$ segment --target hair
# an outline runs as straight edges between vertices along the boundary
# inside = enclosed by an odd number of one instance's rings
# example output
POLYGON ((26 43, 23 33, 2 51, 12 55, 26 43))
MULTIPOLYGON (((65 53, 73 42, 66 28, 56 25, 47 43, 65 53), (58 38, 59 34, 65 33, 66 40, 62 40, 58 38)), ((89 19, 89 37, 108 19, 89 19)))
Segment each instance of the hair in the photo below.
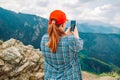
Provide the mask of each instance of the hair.
POLYGON ((56 20, 54 19, 52 19, 50 24, 48 26, 48 30, 49 40, 47 44, 47 45, 50 49, 52 53, 55 53, 57 50, 58 45, 60 38, 61 37, 65 35, 65 33, 63 29, 59 28, 62 24, 58 25, 56 20))

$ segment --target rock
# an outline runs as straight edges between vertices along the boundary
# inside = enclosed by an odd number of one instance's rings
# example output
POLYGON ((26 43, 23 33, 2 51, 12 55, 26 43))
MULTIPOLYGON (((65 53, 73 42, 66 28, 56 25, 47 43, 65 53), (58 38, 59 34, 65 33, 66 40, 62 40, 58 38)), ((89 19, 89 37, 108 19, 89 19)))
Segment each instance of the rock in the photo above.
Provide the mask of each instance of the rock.
POLYGON ((36 73, 36 76, 38 80, 40 80, 42 78, 43 80, 44 76, 43 78, 44 74, 45 73, 36 73))
POLYGON ((0 61, 0 67, 4 66, 4 62, 1 58, 0 61))
POLYGON ((11 39, 8 41, 4 42, 4 44, 2 44, 2 48, 5 48, 10 47, 15 45, 16 40, 12 38, 13 39, 11 39))
POLYGON ((1 59, 5 60, 6 61, 10 64, 18 64, 22 58, 22 56, 18 50, 17 49, 17 48, 12 46, 12 47, 6 49, 2 51, 2 54, 0 54, 1 59))
POLYGON ((0 48, 0 80, 30 80, 28 79, 34 80, 32 79, 39 80, 45 80, 43 79, 44 77, 43 69, 44 67, 44 62, 43 64, 44 60, 43 57, 39 49, 34 49, 34 47, 30 45, 26 46, 21 42, 19 40, 11 39, 7 41, 2 43, 0 48))
POLYGON ((3 41, 1 39, 0 41, 0 45, 2 45, 3 41))

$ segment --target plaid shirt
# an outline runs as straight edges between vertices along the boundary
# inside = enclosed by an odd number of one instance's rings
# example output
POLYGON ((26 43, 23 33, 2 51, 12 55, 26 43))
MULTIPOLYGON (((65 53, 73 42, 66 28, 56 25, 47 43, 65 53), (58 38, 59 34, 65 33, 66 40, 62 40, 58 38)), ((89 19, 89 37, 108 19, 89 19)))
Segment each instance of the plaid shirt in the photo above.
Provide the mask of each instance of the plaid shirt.
POLYGON ((46 46, 47 41, 48 43, 49 37, 47 34, 42 37, 41 45, 41 49, 42 53, 44 56, 44 79, 47 80, 82 80, 81 69, 80 61, 77 53, 81 50, 82 50, 83 46, 83 40, 75 38, 73 35, 68 35, 61 38, 58 45, 56 53, 51 53, 50 49, 46 46))

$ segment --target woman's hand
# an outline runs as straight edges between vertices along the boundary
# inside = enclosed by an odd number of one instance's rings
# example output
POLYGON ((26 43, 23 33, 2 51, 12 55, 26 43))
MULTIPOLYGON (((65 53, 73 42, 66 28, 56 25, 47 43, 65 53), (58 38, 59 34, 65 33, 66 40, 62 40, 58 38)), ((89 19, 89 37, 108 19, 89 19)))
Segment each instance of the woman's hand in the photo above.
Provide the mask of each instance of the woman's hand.
POLYGON ((70 30, 70 26, 66 31, 65 33, 68 34, 66 35, 72 34, 77 38, 79 38, 79 36, 77 28, 75 27, 74 31, 71 32, 70 30))
POLYGON ((71 34, 70 28, 69 26, 65 33, 68 35, 71 34))
POLYGON ((75 37, 79 39, 79 34, 76 26, 73 32, 72 30, 72 33, 75 37))

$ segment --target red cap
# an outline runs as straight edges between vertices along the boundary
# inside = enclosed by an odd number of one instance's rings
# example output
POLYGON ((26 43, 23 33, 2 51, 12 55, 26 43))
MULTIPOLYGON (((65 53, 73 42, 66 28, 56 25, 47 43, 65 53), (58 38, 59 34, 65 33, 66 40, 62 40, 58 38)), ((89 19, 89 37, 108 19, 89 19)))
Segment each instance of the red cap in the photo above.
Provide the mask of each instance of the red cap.
POLYGON ((58 25, 61 24, 65 23, 67 20, 66 15, 63 11, 59 10, 54 10, 54 11, 50 13, 49 20, 49 24, 51 24, 51 20, 54 19, 56 20, 58 25))

